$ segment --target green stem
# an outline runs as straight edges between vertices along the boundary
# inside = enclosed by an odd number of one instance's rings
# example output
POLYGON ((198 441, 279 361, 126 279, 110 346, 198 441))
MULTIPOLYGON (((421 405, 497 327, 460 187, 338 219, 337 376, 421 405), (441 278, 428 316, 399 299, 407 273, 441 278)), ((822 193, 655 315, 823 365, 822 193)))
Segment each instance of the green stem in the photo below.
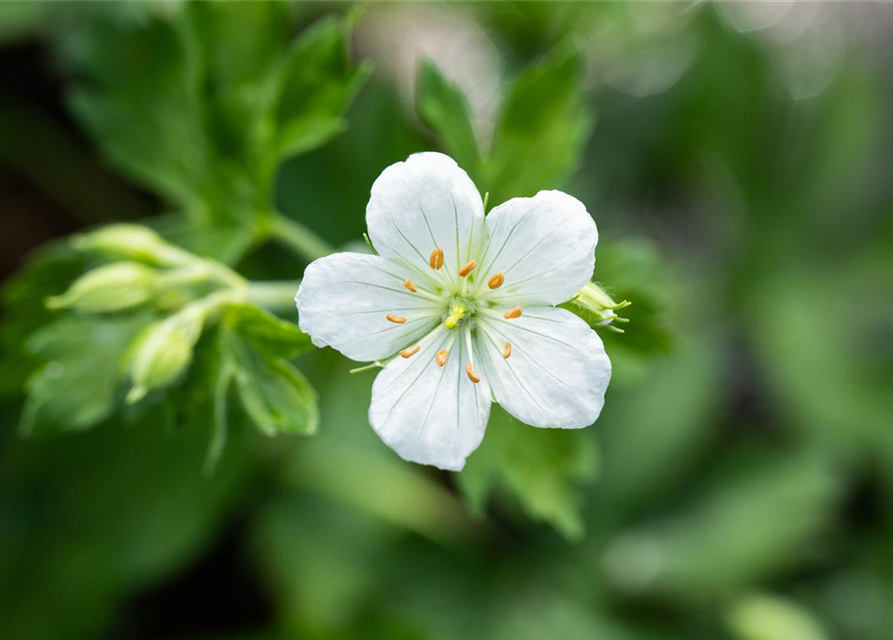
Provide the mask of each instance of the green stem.
POLYGON ((294 311, 294 298, 301 281, 286 281, 284 282, 252 282, 247 289, 246 301, 271 311, 294 311))
POLYGON ((270 235, 291 248, 307 260, 311 261, 333 253, 335 249, 327 242, 305 226, 280 214, 275 214, 270 221, 270 235))

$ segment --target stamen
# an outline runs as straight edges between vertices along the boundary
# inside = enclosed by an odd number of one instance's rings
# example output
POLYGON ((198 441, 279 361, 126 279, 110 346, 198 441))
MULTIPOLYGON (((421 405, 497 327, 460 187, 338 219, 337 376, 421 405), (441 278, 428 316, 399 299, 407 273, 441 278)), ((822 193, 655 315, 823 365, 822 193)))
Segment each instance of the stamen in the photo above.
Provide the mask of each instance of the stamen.
POLYGON ((441 367, 445 366, 448 354, 448 350, 442 349, 437 352, 435 356, 435 360, 437 364, 441 367))
POLYGON ((415 283, 408 279, 407 279, 403 281, 403 286, 410 291, 414 293, 418 291, 418 287, 415 283))
POLYGON ((414 355, 419 352, 421 346, 417 345, 410 348, 400 351, 400 355, 404 358, 408 358, 414 355))
POLYGON ((497 289, 502 286, 505 280, 503 273, 499 272, 493 276, 488 280, 488 287, 491 289, 497 289))
POLYGON ((406 317, 391 314, 387 314, 386 319, 391 322, 398 324, 402 324, 406 322, 406 317))
POLYGON ((480 379, 476 374, 474 370, 474 365, 473 363, 474 359, 472 342, 470 330, 466 330, 464 335, 469 359, 466 365, 466 373, 469 379, 474 383, 479 383, 480 379))
POLYGON ((505 319, 515 319, 521 317, 523 311, 520 306, 516 306, 515 308, 505 313, 504 316, 505 319))
POLYGON ((442 268, 444 263, 444 252, 442 248, 436 247, 431 253, 429 260, 429 264, 432 269, 438 270, 442 268))
POLYGON ((503 355, 504 359, 508 359, 511 355, 512 351, 512 346, 511 342, 507 341, 504 346, 503 355))
POLYGON ((475 268, 477 264, 475 260, 471 260, 461 267, 458 272, 459 276, 464 278, 475 268))

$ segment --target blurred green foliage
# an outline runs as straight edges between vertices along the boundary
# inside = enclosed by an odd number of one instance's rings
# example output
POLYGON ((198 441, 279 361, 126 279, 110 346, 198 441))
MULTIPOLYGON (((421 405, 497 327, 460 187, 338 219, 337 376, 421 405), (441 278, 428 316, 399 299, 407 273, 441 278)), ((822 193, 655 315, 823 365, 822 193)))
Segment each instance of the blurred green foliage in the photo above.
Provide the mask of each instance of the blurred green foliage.
MULTIPOLYGON (((72 228, 157 212, 143 221, 198 260, 250 279, 251 295, 215 307, 178 375, 137 404, 128 404, 133 350, 149 325, 241 285, 208 273, 126 311, 50 310, 45 303, 100 266, 147 256, 103 253, 58 242, 33 255, 3 287, 0 350, 0 638, 463 638, 654 640, 887 640, 893 620, 893 393, 891 276, 893 185, 888 178, 891 91, 883 81, 884 38, 871 40, 846 8, 828 5, 795 8, 756 29, 738 4, 502 3, 367 6, 235 3, 0 4, 0 57, 24 55, 50 65, 50 80, 0 74, 0 197, 21 182, 72 228), (590 429, 562 432, 530 429, 495 408, 484 443, 461 474, 449 476, 400 461, 366 426, 372 372, 349 375, 350 362, 329 351, 313 351, 294 323, 290 296, 269 281, 294 281, 310 258, 360 240, 370 184, 385 166, 432 147, 454 156, 495 203, 546 188, 564 188, 587 204, 601 230, 595 278, 617 300, 630 299, 624 334, 602 334, 615 370, 604 414, 590 429), (498 56, 498 105, 480 104, 472 68, 490 59, 461 29, 484 34, 498 56), (374 45, 382 39, 403 42, 410 69, 374 45), (439 42, 433 24, 449 19, 456 44, 439 42), (793 91, 825 77, 809 97, 793 91), (275 433, 313 433, 314 438, 263 437, 275 433)), ((33 224, 25 212, 2 218, 12 229, 33 224)), ((147 262, 169 277, 177 266, 147 262)), ((890 10, 871 8, 880 25, 890 10)))

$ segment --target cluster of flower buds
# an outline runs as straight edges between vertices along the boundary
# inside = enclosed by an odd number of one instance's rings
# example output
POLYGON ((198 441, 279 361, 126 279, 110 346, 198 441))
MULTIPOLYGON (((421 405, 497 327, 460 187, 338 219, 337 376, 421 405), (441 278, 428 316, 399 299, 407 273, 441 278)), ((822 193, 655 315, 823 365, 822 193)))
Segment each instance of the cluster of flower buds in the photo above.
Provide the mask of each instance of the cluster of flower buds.
POLYGON ((170 384, 185 371, 192 359, 194 349, 209 316, 225 304, 244 296, 249 283, 223 264, 203 258, 170 244, 151 229, 139 225, 119 224, 76 237, 72 243, 76 249, 98 255, 113 262, 93 269, 76 280, 63 294, 49 298, 46 303, 50 309, 90 314, 120 312, 151 304, 161 318, 149 325, 130 347, 127 366, 133 386, 127 396, 128 402, 137 402, 150 391, 170 384))

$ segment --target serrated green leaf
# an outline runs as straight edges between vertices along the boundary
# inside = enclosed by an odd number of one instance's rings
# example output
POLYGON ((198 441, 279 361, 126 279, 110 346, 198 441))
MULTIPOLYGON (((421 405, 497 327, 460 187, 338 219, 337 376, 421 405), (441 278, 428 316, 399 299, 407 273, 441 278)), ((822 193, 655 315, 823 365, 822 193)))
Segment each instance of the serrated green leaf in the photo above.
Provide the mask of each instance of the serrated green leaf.
POLYGON ((187 3, 184 7, 184 20, 196 46, 200 48, 204 69, 204 90, 208 106, 206 110, 210 132, 219 157, 230 159, 246 173, 261 181, 269 178, 260 174, 266 170, 267 157, 275 133, 268 116, 276 98, 278 71, 290 38, 293 21, 288 5, 282 1, 237 3, 231 2, 187 3))
POLYGON ((89 429, 108 417, 114 410, 120 397, 120 387, 125 374, 121 364, 128 347, 152 318, 148 313, 114 318, 67 317, 51 324, 36 333, 28 342, 28 349, 45 363, 27 382, 27 399, 19 428, 22 433, 89 429))
POLYGON ((66 52, 85 79, 71 94, 72 107, 81 122, 94 137, 109 160, 129 177, 189 211, 199 207, 202 200, 201 185, 206 184, 212 149, 205 126, 200 81, 200 61, 195 50, 170 20, 156 17, 123 26, 107 20, 98 20, 72 33, 66 52))
POLYGON ((310 28, 288 46, 293 20, 287 4, 280 2, 247 3, 201 3, 176 6, 168 12, 128 22, 99 19, 72 34, 65 52, 83 79, 72 92, 72 107, 113 164, 134 180, 156 192, 188 215, 192 226, 208 232, 226 228, 229 236, 238 235, 250 244, 253 234, 244 230, 270 215, 272 183, 278 163, 285 157, 314 148, 345 128, 344 112, 369 71, 352 63, 346 49, 351 22, 328 17, 310 28))
POLYGON ((584 430, 558 430, 533 428, 516 421, 500 408, 494 405, 483 444, 469 459, 464 469, 458 476, 459 485, 470 505, 476 512, 482 512, 490 495, 498 485, 510 491, 530 517, 548 522, 568 538, 577 539, 582 536, 584 529, 580 511, 579 485, 593 481, 598 473, 599 466, 597 450, 592 435, 584 430))
POLYGON ((298 37, 283 64, 280 83, 278 102, 274 115, 274 121, 278 131, 276 147, 280 159, 315 148, 343 130, 347 126, 343 114, 371 70, 366 66, 354 66, 348 54, 349 22, 341 19, 326 17, 308 29, 298 37))
POLYGON ((559 188, 579 164, 583 150, 592 128, 592 113, 584 101, 584 65, 581 53, 574 46, 560 48, 545 58, 530 65, 514 83, 505 101, 495 130, 492 149, 483 169, 484 181, 479 187, 491 193, 491 203, 498 204, 511 197, 530 196, 542 189, 559 188))
POLYGON ((437 136, 445 153, 449 154, 475 181, 479 176, 481 158, 470 115, 470 109, 464 95, 456 85, 445 78, 433 62, 426 60, 420 64, 417 81, 416 106, 422 120, 437 136))
POLYGON ((250 341, 256 349, 271 357, 292 358, 313 348, 310 338, 295 324, 281 319, 256 306, 248 304, 229 305, 225 315, 224 322, 250 341))
POLYGON ((66 244, 52 244, 41 249, 24 268, 3 284, 0 294, 3 316, 0 326, 0 396, 19 394, 22 388, 23 377, 40 366, 40 360, 26 348, 30 336, 54 319, 54 315, 46 308, 46 298, 65 290, 74 277, 84 272, 88 266, 88 259, 74 251, 66 244))
POLYGON ((222 347, 225 351, 224 358, 232 364, 237 388, 242 405, 259 430, 269 436, 284 433, 309 435, 317 431, 319 420, 318 398, 312 387, 303 375, 285 359, 257 349, 248 338, 231 329, 222 332, 222 347))

